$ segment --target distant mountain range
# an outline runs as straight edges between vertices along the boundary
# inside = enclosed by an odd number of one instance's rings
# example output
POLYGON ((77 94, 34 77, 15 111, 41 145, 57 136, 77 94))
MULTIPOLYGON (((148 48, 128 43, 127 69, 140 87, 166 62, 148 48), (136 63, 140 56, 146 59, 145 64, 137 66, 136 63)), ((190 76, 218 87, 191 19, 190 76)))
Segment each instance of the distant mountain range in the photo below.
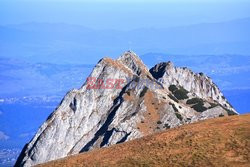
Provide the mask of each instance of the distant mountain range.
POLYGON ((105 55, 115 57, 124 50, 133 49, 141 55, 152 51, 162 53, 190 55, 211 54, 244 54, 249 55, 250 51, 249 44, 250 46, 250 18, 245 18, 226 22, 214 23, 208 23, 186 26, 160 29, 148 28, 137 29, 128 31, 110 30, 96 30, 76 25, 44 23, 29 23, 17 25, 8 25, 0 27, 0 36, 1 56, 12 57, 20 57, 37 62, 46 61, 52 63, 78 63, 78 62, 94 64, 101 58, 100 55, 105 55))
POLYGON ((35 97, 40 96, 61 96, 66 93, 67 90, 74 87, 80 87, 82 83, 82 80, 86 80, 85 79, 92 69, 94 65, 88 64, 65 64, 43 63, 31 63, 23 60, 19 58, 4 58, 0 57, 0 98, 18 98, 26 96, 31 96, 35 97), (66 82, 61 82, 63 77, 66 82))

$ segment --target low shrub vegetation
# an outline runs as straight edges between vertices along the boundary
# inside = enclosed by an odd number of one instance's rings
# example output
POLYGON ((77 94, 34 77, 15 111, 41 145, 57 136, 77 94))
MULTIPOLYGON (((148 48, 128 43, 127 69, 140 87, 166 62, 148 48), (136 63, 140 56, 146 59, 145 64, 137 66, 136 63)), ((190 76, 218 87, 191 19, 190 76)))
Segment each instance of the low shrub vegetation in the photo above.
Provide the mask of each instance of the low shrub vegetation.
POLYGON ((183 100, 188 98, 187 93, 188 95, 188 91, 182 87, 179 88, 179 89, 175 86, 177 85, 171 85, 170 84, 169 89, 178 100, 183 100))
POLYGON ((183 119, 183 117, 181 116, 182 115, 177 112, 175 112, 176 117, 180 120, 182 121, 183 119))
POLYGON ((196 104, 191 107, 198 112, 203 112, 208 109, 205 107, 204 108, 204 103, 202 102, 200 102, 196 104))
POLYGON ((171 94, 169 94, 168 97, 177 103, 179 103, 179 100, 171 94))
POLYGON ((186 104, 195 104, 203 102, 203 100, 199 98, 196 97, 188 100, 187 100, 186 104))

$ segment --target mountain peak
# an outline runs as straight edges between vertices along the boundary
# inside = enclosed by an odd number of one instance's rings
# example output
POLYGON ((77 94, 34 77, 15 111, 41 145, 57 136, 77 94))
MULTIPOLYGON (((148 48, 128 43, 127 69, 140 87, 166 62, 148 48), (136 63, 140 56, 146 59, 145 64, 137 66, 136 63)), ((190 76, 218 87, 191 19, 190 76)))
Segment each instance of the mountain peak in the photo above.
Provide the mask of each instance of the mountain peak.
POLYGON ((166 129, 201 120, 223 116, 237 114, 223 96, 215 84, 203 77, 202 77, 182 68, 176 68, 169 62, 158 64, 149 71, 139 57, 134 53, 130 51, 125 53, 116 60, 105 58, 101 59, 95 67, 90 75, 91 78, 102 81, 103 86, 93 81, 90 87, 87 81, 80 90, 75 89, 67 93, 60 104, 43 124, 33 138, 23 149, 16 163, 16 166, 31 166, 64 157, 70 155, 91 150, 97 148, 105 147, 134 139, 166 129), (126 83, 128 78, 133 79, 126 83), (122 84, 117 83, 123 80, 122 84))
POLYGON ((142 75, 147 75, 151 76, 147 67, 137 55, 132 51, 128 51, 126 52, 120 56, 117 60, 126 66, 133 71, 139 76, 141 75, 144 76, 142 75))
POLYGON ((109 66, 114 68, 117 69, 121 70, 126 73, 130 75, 134 75, 134 72, 126 66, 121 62, 117 60, 114 60, 108 57, 105 57, 101 59, 96 66, 109 66))

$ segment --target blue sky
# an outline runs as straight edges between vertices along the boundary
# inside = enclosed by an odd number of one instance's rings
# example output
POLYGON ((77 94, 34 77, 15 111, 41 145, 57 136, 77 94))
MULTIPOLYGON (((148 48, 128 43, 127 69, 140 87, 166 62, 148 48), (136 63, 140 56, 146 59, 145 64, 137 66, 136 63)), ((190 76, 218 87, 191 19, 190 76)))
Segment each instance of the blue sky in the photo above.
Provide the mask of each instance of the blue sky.
POLYGON ((30 0, 0 0, 0 25, 13 24, 17 24, 31 22, 43 22, 77 24, 96 29, 130 29, 151 27, 156 28, 161 28, 211 22, 221 22, 241 18, 250 17, 249 10, 250 12, 250 1, 244 0, 223 0, 219 1, 211 0, 210 1, 206 0, 168 0, 164 1, 160 0, 147 1, 139 0, 132 1, 132 0, 121 1, 107 0, 109 1, 99 0, 42 0, 38 0, 34 1, 30 0))

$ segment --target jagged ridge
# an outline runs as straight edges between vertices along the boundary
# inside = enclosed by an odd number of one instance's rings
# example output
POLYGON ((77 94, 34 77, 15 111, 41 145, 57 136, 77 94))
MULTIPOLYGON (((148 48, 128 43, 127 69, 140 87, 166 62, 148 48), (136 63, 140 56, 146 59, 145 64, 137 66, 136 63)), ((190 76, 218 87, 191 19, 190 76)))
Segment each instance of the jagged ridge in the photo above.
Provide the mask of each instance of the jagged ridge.
POLYGON ((134 139, 166 129, 204 119, 211 118, 233 114, 237 114, 233 108, 225 105, 228 101, 219 99, 214 99, 214 95, 221 97, 222 95, 218 88, 206 77, 202 79, 203 76, 198 76, 189 70, 174 68, 170 63, 160 64, 149 70, 135 53, 129 51, 125 53, 116 60, 105 58, 99 61, 89 76, 104 80, 112 78, 122 79, 126 81, 121 89, 87 89, 87 82, 78 90, 74 89, 66 95, 56 110, 52 113, 44 124, 40 128, 30 143, 25 146, 16 163, 16 166, 30 166, 96 148, 104 147, 134 139), (204 82, 206 86, 204 90, 200 87, 196 90, 194 86, 201 86, 204 82), (187 82, 186 76, 192 76, 195 79, 187 82), (216 88, 216 92, 211 93, 207 90, 216 88))

